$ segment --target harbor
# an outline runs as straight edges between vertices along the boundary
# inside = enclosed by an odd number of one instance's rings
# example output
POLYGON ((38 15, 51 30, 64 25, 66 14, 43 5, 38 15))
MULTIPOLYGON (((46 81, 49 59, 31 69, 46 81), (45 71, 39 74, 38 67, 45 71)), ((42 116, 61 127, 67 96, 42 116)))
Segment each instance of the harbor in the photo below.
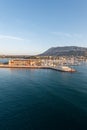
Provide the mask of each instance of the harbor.
POLYGON ((56 64, 56 66, 53 60, 44 60, 30 59, 25 60, 23 59, 11 59, 13 60, 8 60, 10 61, 6 64, 2 63, 0 64, 0 68, 20 68, 35 69, 50 69, 63 72, 76 72, 76 70, 75 69, 65 65, 60 64, 62 65, 56 64))

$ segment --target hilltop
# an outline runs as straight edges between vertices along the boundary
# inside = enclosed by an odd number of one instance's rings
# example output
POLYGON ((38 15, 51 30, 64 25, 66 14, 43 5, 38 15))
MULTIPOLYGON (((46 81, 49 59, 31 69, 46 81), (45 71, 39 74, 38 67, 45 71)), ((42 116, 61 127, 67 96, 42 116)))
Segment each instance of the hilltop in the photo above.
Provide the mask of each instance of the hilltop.
POLYGON ((39 55, 42 56, 73 56, 71 55, 76 56, 87 56, 87 48, 85 47, 69 46, 66 46, 62 47, 54 47, 50 48, 46 51, 39 55))

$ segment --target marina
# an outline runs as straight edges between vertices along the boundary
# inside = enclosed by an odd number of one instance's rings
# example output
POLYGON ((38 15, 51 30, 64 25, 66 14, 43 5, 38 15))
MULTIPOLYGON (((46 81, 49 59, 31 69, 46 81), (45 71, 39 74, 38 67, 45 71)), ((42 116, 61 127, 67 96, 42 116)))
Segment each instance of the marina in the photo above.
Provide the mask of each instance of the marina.
POLYGON ((36 56, 34 57, 29 57, 25 58, 21 57, 7 58, 2 58, 0 61, 0 68, 22 68, 26 69, 24 68, 31 69, 48 69, 64 72, 76 72, 77 70, 75 69, 77 65, 78 66, 82 64, 87 62, 86 61, 82 56, 78 57, 72 57, 74 56, 69 57, 63 56, 56 57, 48 56, 50 57, 44 56, 36 56))
POLYGON ((76 70, 67 66, 61 66, 57 67, 43 66, 16 66, 4 65, 0 65, 0 68, 22 68, 35 69, 50 69, 63 72, 76 72, 76 70))
POLYGON ((36 69, 50 69, 63 72, 75 72, 76 70, 72 68, 67 65, 62 65, 61 63, 61 65, 57 63, 55 64, 54 60, 48 60, 40 59, 42 60, 38 59, 13 59, 9 60, 7 64, 3 63, 0 64, 0 68, 21 68, 36 69))

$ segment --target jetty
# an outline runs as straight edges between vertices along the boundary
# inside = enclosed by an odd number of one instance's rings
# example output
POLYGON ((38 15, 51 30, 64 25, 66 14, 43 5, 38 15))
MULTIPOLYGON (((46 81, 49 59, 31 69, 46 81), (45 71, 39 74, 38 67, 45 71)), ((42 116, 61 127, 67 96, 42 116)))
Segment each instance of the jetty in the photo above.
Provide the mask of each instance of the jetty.
POLYGON ((7 65, 3 64, 4 65, 0 65, 0 68, 19 68, 32 69, 50 69, 63 72, 76 72, 76 70, 67 66, 57 66, 59 67, 55 66, 57 67, 53 66, 55 67, 51 66, 21 66, 23 65, 19 66, 15 66, 17 65, 11 66, 8 64, 7 65))

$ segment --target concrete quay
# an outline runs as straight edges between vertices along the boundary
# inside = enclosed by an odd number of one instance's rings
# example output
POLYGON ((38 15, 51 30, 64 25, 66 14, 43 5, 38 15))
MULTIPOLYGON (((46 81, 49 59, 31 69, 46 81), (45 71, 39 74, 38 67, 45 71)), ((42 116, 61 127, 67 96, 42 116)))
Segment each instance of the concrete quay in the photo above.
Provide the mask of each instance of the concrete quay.
POLYGON ((12 66, 8 64, 9 65, 3 65, 5 64, 1 65, 0 64, 0 68, 17 68, 21 69, 19 68, 32 69, 50 69, 63 72, 76 72, 76 70, 67 66, 54 67, 52 66, 18 66, 16 65, 12 66))

